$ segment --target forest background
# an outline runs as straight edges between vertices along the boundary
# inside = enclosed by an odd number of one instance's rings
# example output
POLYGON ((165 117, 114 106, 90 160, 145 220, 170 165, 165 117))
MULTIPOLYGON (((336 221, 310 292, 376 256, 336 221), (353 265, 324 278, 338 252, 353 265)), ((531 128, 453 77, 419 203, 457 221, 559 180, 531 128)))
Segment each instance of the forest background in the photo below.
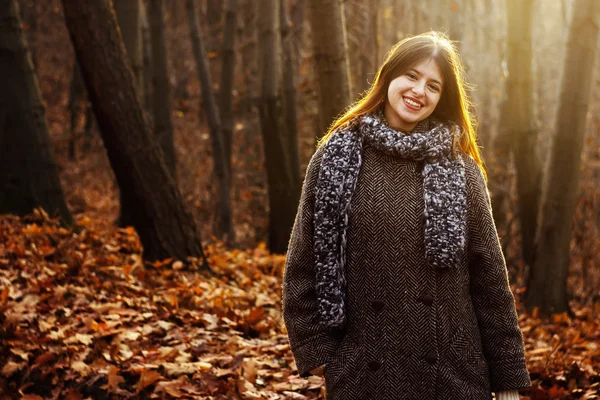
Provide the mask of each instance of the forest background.
POLYGON ((478 134, 487 168, 495 218, 519 312, 533 388, 521 396, 532 399, 598 398, 600 394, 600 233, 600 63, 596 60, 600 6, 597 0, 371 0, 367 2, 328 0, 94 0, 0 0, 0 214, 0 399, 135 398, 295 399, 324 398, 323 379, 298 378, 281 319, 281 281, 285 251, 306 165, 319 138, 336 115, 365 91, 389 48, 404 37, 433 29, 446 32, 459 45, 479 123, 478 134))

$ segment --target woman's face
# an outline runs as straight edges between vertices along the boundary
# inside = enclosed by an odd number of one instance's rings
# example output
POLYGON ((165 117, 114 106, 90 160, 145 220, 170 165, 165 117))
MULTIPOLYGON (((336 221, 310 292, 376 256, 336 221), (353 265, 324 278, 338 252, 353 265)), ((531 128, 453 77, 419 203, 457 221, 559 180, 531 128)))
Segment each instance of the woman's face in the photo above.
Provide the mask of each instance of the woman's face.
POLYGON ((388 88, 387 97, 385 105, 385 117, 392 128, 406 132, 411 132, 419 122, 430 116, 435 109, 440 99, 443 88, 442 74, 436 62, 432 59, 427 59, 418 63, 403 74, 392 80, 388 88))

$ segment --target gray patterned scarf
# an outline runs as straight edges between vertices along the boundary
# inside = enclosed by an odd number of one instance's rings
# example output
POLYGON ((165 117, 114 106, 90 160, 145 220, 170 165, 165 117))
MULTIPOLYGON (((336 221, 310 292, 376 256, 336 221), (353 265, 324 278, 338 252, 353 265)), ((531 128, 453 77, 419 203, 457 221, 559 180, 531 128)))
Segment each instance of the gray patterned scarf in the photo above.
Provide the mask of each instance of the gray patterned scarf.
POLYGON ((422 172, 425 208, 425 256, 430 266, 439 269, 456 266, 459 262, 465 245, 466 194, 464 164, 461 156, 454 157, 452 148, 456 132, 460 132, 457 126, 448 126, 432 119, 420 122, 411 134, 405 134, 389 127, 382 112, 358 117, 336 131, 325 145, 316 191, 314 218, 314 249, 316 260, 317 283, 316 287, 321 323, 330 327, 342 327, 345 322, 345 294, 346 234, 348 226, 348 213, 361 166, 363 144, 366 143, 389 154, 412 160, 424 161, 424 167, 422 172))

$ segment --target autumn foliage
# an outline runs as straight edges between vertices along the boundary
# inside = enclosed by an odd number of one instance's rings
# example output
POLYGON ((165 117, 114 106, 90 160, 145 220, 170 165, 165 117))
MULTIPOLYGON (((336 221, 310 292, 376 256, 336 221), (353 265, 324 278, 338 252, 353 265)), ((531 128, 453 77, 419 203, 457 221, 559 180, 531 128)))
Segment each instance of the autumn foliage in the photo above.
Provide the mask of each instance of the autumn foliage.
MULTIPOLYGON (((219 243, 206 247, 214 275, 198 273, 197 260, 181 261, 165 260, 151 264, 142 262, 140 242, 132 229, 121 229, 84 217, 69 229, 62 228, 41 210, 23 219, 5 215, 0 221, 0 399, 173 398, 256 399, 315 399, 324 397, 323 379, 318 377, 298 378, 281 317, 281 279, 284 256, 268 254, 263 244, 252 250, 226 250, 219 243)), ((527 361, 534 384, 530 399, 597 398, 600 394, 600 377, 597 371, 600 360, 600 324, 597 317, 600 307, 577 309, 573 319, 563 314, 546 321, 526 313, 519 305, 520 325, 525 335, 527 361)))
MULTIPOLYGON (((324 382, 321 377, 300 378, 297 373, 281 316, 281 284, 285 256, 269 254, 262 242, 267 235, 266 182, 256 115, 237 119, 233 132, 232 187, 233 216, 238 249, 229 249, 213 239, 204 243, 213 274, 199 272, 199 260, 163 260, 151 264, 143 262, 141 245, 133 228, 118 229, 114 223, 119 211, 118 190, 97 133, 87 148, 79 127, 85 123, 82 109, 75 132, 77 155, 73 161, 67 157, 69 139, 67 102, 73 56, 58 2, 22 1, 26 19, 25 26, 46 105, 46 116, 61 171, 60 175, 70 209, 77 221, 67 229, 40 209, 25 218, 0 215, 0 400, 11 399, 242 399, 324 399, 324 382)), ((557 314, 546 320, 522 307, 524 272, 515 260, 520 257, 517 244, 503 239, 513 284, 533 387, 522 399, 600 399, 600 307, 596 288, 587 286, 598 280, 583 266, 598 263, 597 239, 574 257, 575 274, 570 275, 573 315, 557 314)), ((169 34, 175 87, 173 106, 179 185, 188 206, 206 238, 210 238, 216 206, 211 154, 205 121, 199 121, 199 86, 194 76, 185 26, 171 26, 169 34)), ((574 243, 592 237, 595 186, 583 187, 584 202, 579 203, 574 243)), ((314 150, 314 115, 303 109, 300 121, 302 158, 305 162, 314 150)), ((304 77, 298 86, 306 92, 303 107, 310 110, 311 83, 304 77)), ((502 238, 518 237, 511 229, 503 229, 502 238)), ((233 91, 237 107, 241 95, 233 91)))

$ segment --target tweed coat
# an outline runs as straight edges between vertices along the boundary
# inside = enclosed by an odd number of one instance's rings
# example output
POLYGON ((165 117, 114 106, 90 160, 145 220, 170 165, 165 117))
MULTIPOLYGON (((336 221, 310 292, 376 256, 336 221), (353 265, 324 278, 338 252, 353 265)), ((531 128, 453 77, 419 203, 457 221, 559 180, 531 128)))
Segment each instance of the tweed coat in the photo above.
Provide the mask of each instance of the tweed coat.
POLYGON ((299 375, 308 376, 313 368, 324 365, 327 398, 337 400, 388 400, 461 399, 478 400, 491 399, 491 392, 530 387, 530 381, 524 358, 523 338, 518 325, 513 295, 509 287, 506 267, 493 220, 486 184, 480 169, 470 157, 464 157, 467 186, 467 248, 458 267, 436 270, 427 265, 424 242, 424 206, 422 176, 423 163, 386 154, 366 144, 363 150, 363 162, 350 206, 347 236, 346 271, 346 326, 341 329, 327 328, 319 323, 315 286, 315 268, 313 246, 313 216, 315 191, 324 145, 315 152, 308 166, 299 207, 288 248, 283 285, 283 315, 299 375))

